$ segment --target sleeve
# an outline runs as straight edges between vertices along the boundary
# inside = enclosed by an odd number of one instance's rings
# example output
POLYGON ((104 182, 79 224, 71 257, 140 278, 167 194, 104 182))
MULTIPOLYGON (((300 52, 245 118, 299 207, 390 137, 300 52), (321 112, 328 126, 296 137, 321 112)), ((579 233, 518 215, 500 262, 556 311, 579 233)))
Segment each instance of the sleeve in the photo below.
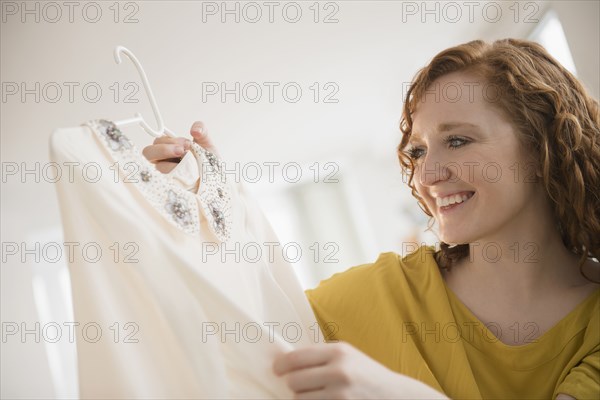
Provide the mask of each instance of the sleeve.
POLYGON ((321 281, 316 288, 305 290, 305 294, 309 302, 314 315, 320 327, 326 342, 336 342, 340 340, 352 342, 352 337, 365 329, 364 311, 365 306, 363 297, 359 295, 364 287, 362 274, 358 276, 357 272, 362 272, 368 264, 349 268, 345 271, 336 273, 326 279, 321 281))
POLYGON ((600 346, 596 346, 593 352, 584 357, 582 361, 570 370, 563 382, 557 388, 555 392, 557 394, 561 393, 569 395, 578 400, 591 399, 596 400, 600 398, 600 346))
POLYGON ((328 322, 324 317, 318 301, 313 296, 313 294, 316 289, 309 289, 304 292, 309 302, 312 311, 316 319, 320 329, 322 335, 325 342, 337 342, 338 340, 334 337, 336 333, 335 324, 333 321, 328 322))

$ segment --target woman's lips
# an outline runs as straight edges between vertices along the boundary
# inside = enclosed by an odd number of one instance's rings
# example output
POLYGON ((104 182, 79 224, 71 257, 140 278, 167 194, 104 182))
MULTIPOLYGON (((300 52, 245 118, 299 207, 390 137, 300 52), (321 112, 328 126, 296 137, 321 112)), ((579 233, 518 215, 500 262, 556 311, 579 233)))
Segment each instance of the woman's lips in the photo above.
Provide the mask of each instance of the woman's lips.
POLYGON ((461 208, 463 208, 462 206, 467 203, 475 196, 475 192, 467 192, 470 194, 466 194, 460 197, 463 198, 467 197, 466 198, 465 200, 461 200, 460 202, 443 206, 438 206, 439 211, 443 214, 447 214, 448 212, 452 212, 461 208))

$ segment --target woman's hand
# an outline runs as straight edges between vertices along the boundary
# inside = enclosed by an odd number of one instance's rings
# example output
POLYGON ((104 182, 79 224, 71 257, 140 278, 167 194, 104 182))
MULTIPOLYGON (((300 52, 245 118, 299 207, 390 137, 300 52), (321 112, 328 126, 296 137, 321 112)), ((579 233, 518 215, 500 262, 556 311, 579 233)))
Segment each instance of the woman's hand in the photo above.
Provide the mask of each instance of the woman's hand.
POLYGON ((277 375, 284 376, 287 380, 287 385, 295 394, 294 399, 448 399, 447 397, 421 382, 407 376, 396 373, 370 358, 349 344, 344 342, 313 345, 286 353, 277 357, 274 363, 274 370, 277 375))
MULTIPOLYGON (((157 170, 165 174, 171 172, 178 164, 181 159, 191 146, 191 141, 187 138, 163 136, 154 140, 153 144, 144 148, 142 154, 151 162, 156 166, 157 170)), ((217 152, 208 136, 208 133, 204 125, 201 121, 195 121, 190 130, 190 134, 195 142, 204 148, 214 153, 217 152)))

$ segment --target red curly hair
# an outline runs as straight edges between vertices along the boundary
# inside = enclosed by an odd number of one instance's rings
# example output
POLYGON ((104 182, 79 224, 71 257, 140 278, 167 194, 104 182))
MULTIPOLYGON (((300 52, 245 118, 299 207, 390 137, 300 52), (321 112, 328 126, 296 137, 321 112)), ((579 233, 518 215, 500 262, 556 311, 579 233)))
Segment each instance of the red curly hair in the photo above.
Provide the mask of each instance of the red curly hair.
MULTIPOLYGON (((589 257, 600 259, 600 118, 598 102, 590 96, 580 82, 540 45, 530 41, 514 39, 502 39, 490 44, 480 40, 473 41, 447 49, 436 55, 431 62, 417 73, 406 95, 400 125, 402 139, 397 149, 403 172, 409 176, 408 185, 422 210, 432 218, 432 214, 417 192, 413 183, 414 169, 413 160, 404 150, 410 139, 416 107, 436 79, 452 72, 467 72, 476 74, 491 86, 499 89, 499 95, 493 103, 499 110, 509 116, 522 144, 532 152, 540 163, 544 187, 550 199, 563 243, 568 250, 580 256, 579 269, 581 274, 588 279, 581 269, 589 257)), ((439 251, 435 251, 435 258, 441 268, 449 269, 458 261, 469 256, 469 244, 452 246, 442 242, 439 251)))

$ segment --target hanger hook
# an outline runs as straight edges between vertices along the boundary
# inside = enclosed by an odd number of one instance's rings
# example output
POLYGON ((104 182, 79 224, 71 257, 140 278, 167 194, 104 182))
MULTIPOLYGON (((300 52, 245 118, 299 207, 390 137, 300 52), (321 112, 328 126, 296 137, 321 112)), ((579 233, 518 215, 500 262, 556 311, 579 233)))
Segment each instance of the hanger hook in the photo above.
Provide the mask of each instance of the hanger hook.
POLYGON ((136 113, 136 117, 140 119, 140 123, 142 127, 146 132, 155 137, 159 137, 165 135, 165 128, 164 123, 151 88, 146 75, 141 64, 131 51, 123 46, 117 46, 114 51, 114 56, 117 64, 121 64, 122 61, 121 54, 126 55, 132 62, 136 68, 140 76, 151 106, 153 112, 159 128, 156 130, 152 129, 145 121, 141 114, 142 113, 136 113))

